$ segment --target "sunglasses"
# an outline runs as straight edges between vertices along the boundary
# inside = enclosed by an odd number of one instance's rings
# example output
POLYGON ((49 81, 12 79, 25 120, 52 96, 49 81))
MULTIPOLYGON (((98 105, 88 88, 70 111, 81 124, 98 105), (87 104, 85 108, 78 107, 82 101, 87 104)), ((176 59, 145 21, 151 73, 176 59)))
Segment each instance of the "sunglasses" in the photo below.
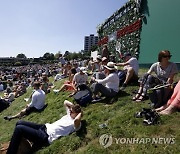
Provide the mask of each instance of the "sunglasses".
POLYGON ((164 58, 171 58, 172 55, 163 55, 165 56, 161 56, 164 58))

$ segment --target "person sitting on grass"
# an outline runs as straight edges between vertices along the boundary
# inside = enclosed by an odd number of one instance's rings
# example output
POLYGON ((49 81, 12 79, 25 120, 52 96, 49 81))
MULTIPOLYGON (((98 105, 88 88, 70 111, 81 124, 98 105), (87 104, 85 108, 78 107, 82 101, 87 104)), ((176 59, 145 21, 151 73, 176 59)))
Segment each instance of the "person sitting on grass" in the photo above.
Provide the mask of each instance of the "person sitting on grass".
POLYGON ((45 106, 45 92, 42 90, 40 88, 41 85, 40 82, 36 81, 33 85, 35 90, 33 94, 32 93, 32 98, 30 104, 27 105, 25 109, 24 109, 19 113, 13 116, 5 116, 4 119, 6 120, 10 120, 16 118, 20 118, 25 115, 27 115, 34 111, 41 111, 45 106))
POLYGON ((172 95, 170 99, 168 100, 167 104, 159 108, 155 109, 155 110, 161 114, 166 115, 170 114, 174 112, 179 109, 180 109, 180 79, 177 85, 176 85, 172 95))
POLYGON ((148 71, 140 80, 140 86, 138 92, 134 98, 133 96, 133 100, 137 102, 144 101, 146 97, 147 93, 147 90, 156 86, 156 85, 168 83, 170 84, 173 83, 174 76, 178 73, 177 65, 174 63, 169 61, 172 55, 171 56, 170 51, 166 50, 163 50, 159 52, 158 57, 158 62, 155 63, 151 65, 150 69, 148 71), (156 75, 152 75, 153 71, 155 74, 156 75))
POLYGON ((16 88, 15 96, 16 98, 26 93, 26 87, 25 83, 21 82, 20 82, 18 86, 17 84, 17 90, 16 88))
POLYGON ((94 72, 100 72, 100 71, 102 60, 100 55, 98 55, 96 59, 93 63, 91 73, 94 72))
POLYGON ((106 78, 102 79, 95 79, 93 76, 91 80, 95 82, 96 83, 93 83, 91 87, 93 95, 93 100, 94 98, 93 102, 94 101, 99 99, 98 94, 99 93, 101 93, 103 96, 108 97, 113 97, 118 94, 119 88, 119 79, 116 72, 116 68, 114 67, 114 63, 112 62, 108 62, 106 66, 104 66, 105 68, 105 73, 107 74, 106 78))
POLYGON ((60 89, 59 91, 65 91, 63 90, 74 91, 75 90, 75 86, 74 88, 72 81, 75 74, 77 73, 75 68, 72 68, 69 75, 69 80, 64 82, 64 83, 60 89))
POLYGON ((22 121, 18 121, 14 130, 7 152, 7 154, 17 154, 18 149, 22 138, 24 138, 28 140, 33 143, 32 148, 32 152, 36 151, 42 147, 44 146, 48 146, 50 144, 55 140, 61 137, 62 136, 66 136, 75 131, 78 131, 81 127, 81 122, 82 112, 81 107, 77 104, 75 105, 70 102, 66 100, 65 99, 64 104, 64 105, 66 109, 66 115, 65 115, 60 119, 51 124, 50 123, 42 124, 38 124, 30 122, 22 121))
POLYGON ((40 81, 41 83, 41 88, 45 93, 46 94, 50 93, 50 89, 51 87, 49 85, 49 81, 48 76, 44 73, 42 73, 42 77, 40 81))
POLYGON ((12 91, 11 88, 7 87, 5 94, 4 92, 4 97, 0 98, 7 102, 12 103, 10 102, 14 101, 15 97, 15 90, 13 89, 12 91))
POLYGON ((9 107, 12 102, 13 101, 14 101, 15 96, 13 91, 11 91, 11 90, 9 87, 6 89, 6 93, 4 93, 4 97, 1 97, 0 100, 0 112, 4 110, 9 107))
POLYGON ((74 91, 71 95, 71 97, 74 93, 75 95, 75 93, 77 90, 78 86, 85 84, 86 86, 88 83, 88 75, 86 73, 86 68, 85 67, 81 67, 80 70, 80 72, 79 72, 74 75, 72 83, 73 83, 73 86, 75 90, 74 91))
POLYGON ((106 66, 108 62, 108 59, 105 57, 102 58, 102 63, 101 63, 99 71, 94 73, 93 76, 95 79, 104 79, 106 77, 105 72, 104 73, 105 67, 103 66, 106 66))
POLYGON ((56 74, 56 76, 54 78, 54 82, 58 81, 59 80, 66 78, 68 75, 68 71, 71 69, 71 65, 69 61, 68 63, 63 66, 62 70, 62 74, 56 74))
POLYGON ((1 78, 0 80, 0 92, 3 91, 4 91, 4 87, 2 81, 1 83, 1 78))
POLYGON ((138 75, 139 65, 138 60, 134 57, 131 56, 131 53, 127 52, 125 52, 122 58, 123 58, 124 62, 122 63, 117 63, 116 66, 123 66, 123 71, 126 75, 126 77, 124 83, 123 83, 121 88, 120 89, 120 90, 124 90, 129 82, 132 81, 138 81, 138 75))

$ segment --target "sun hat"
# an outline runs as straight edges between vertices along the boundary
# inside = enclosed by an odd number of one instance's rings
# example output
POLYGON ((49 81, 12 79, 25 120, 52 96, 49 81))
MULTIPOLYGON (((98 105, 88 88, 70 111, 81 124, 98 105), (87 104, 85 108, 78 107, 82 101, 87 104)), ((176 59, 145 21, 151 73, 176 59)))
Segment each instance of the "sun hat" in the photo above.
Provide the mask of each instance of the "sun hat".
POLYGON ((80 71, 84 73, 88 72, 86 71, 86 67, 80 67, 80 71))
POLYGON ((109 70, 116 70, 115 65, 115 63, 113 62, 108 62, 106 66, 103 66, 109 70))
POLYGON ((103 57, 102 60, 103 61, 107 60, 107 58, 105 57, 103 57))

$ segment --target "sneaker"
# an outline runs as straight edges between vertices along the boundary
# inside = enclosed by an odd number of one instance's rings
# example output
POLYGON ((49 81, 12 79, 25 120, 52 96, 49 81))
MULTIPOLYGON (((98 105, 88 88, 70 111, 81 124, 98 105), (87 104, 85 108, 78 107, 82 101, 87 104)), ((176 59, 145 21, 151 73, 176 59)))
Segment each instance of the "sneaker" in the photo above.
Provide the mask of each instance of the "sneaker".
POLYGON ((134 116, 137 118, 143 118, 144 114, 143 112, 136 112, 134 116))
POLYGON ((27 102, 29 101, 29 98, 24 98, 24 101, 27 102))
POLYGON ((123 91, 127 86, 126 82, 125 84, 124 82, 123 84, 120 88, 121 91, 123 91))
POLYGON ((101 101, 103 99, 100 97, 95 97, 92 101, 92 103, 95 103, 101 101))
POLYGON ((151 120, 149 119, 144 119, 143 122, 144 125, 152 125, 153 124, 151 120))
POLYGON ((58 89, 54 89, 53 92, 55 93, 57 93, 61 90, 58 89))
POLYGON ((4 116, 4 120, 9 120, 10 121, 11 120, 11 116, 4 116))

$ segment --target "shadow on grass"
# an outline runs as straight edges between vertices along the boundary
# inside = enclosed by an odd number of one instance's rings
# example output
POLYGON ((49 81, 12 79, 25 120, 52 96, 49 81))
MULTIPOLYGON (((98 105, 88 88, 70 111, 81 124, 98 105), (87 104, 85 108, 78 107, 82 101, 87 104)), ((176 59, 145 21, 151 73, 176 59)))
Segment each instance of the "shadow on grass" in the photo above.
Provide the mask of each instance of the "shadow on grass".
POLYGON ((138 82, 139 78, 138 80, 131 82, 130 82, 128 86, 139 86, 141 84, 138 82))
POLYGON ((76 133, 76 135, 82 139, 85 138, 85 137, 87 133, 87 124, 86 120, 82 120, 81 122, 81 126, 80 131, 79 129, 76 133))
MULTIPOLYGON (((110 104, 112 104, 118 101, 119 98, 125 97, 131 95, 129 94, 124 91, 119 91, 117 95, 113 97, 107 97, 102 100, 102 101, 96 103, 110 104)), ((93 102, 92 104, 94 104, 93 102)))

